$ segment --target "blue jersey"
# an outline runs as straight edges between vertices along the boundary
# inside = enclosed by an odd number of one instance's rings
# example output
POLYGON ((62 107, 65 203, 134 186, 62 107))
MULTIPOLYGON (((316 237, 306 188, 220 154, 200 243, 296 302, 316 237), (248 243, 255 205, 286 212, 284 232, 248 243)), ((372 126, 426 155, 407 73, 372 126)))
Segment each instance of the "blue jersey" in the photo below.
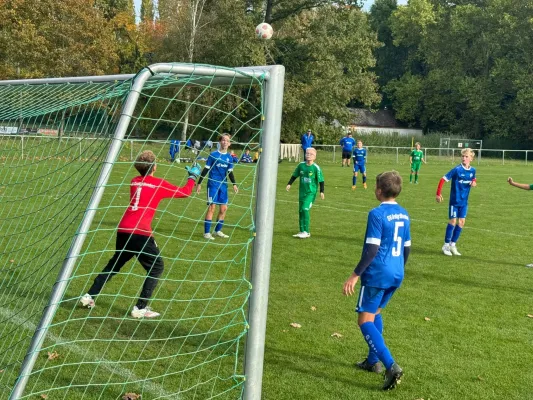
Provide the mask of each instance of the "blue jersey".
POLYGON ((467 206, 472 181, 475 179, 475 169, 471 166, 467 169, 461 164, 460 164, 448 172, 443 178, 447 182, 451 180, 451 188, 449 204, 453 206, 467 206))
POLYGON ((358 165, 364 165, 366 161, 366 156, 367 154, 366 149, 362 148, 361 149, 357 148, 356 147, 353 151, 353 155, 355 163, 358 165))
POLYGON ((370 211, 368 218, 365 240, 365 246, 371 244, 379 246, 378 253, 371 263, 364 271, 361 276, 361 285, 385 289, 392 287, 399 287, 404 277, 404 247, 411 246, 410 225, 410 219, 406 210, 395 202, 392 202, 384 202, 379 206, 370 211))
POLYGON ((356 142, 354 138, 352 137, 344 137, 340 140, 340 144, 342 147, 342 151, 347 152, 352 152, 354 147, 355 147, 356 142))
POLYGON ((312 147, 312 145, 314 140, 314 136, 313 134, 309 135, 305 134, 301 136, 301 144, 302 148, 304 151, 308 148, 312 147))
POLYGON ((211 153, 208 158, 205 167, 209 169, 209 176, 208 185, 212 187, 218 187, 222 184, 227 185, 227 174, 233 170, 233 158, 229 152, 221 153, 218 150, 211 153))

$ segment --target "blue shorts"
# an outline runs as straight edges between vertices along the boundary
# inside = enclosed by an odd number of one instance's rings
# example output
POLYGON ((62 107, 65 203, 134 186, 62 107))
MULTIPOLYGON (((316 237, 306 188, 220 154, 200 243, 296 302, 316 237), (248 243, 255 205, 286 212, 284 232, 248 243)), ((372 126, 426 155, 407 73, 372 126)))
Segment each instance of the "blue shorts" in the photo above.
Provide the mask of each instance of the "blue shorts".
POLYGON ((354 173, 360 172, 362 173, 366 173, 366 168, 365 164, 358 164, 354 162, 354 167, 353 169, 354 173))
POLYGON ((368 286, 361 286, 356 308, 356 312, 366 312, 376 314, 379 308, 385 308, 385 307, 394 293, 397 289, 397 287, 393 287, 386 289, 377 288, 368 286))
POLYGON ((460 218, 466 218, 467 213, 468 209, 468 205, 462 206, 454 206, 450 205, 449 208, 449 219, 460 218))
POLYGON ((207 191, 207 204, 209 205, 213 204, 224 205, 228 204, 228 191, 227 184, 223 183, 224 184, 217 183, 216 185, 210 186, 208 184, 207 191))

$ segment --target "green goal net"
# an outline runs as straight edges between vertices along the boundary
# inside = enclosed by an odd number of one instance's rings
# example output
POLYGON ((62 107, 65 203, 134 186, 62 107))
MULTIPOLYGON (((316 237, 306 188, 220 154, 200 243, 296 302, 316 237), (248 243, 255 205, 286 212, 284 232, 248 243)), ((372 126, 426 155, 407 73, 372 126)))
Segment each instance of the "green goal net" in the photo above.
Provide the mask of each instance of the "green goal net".
MULTIPOLYGON (((188 179, 184 166, 197 161, 202 167, 223 132, 231 133, 236 158, 248 147, 254 152, 263 144, 266 130, 265 83, 270 75, 268 69, 238 69, 192 65, 166 64, 132 76, 123 76, 0 82, 0 161, 3 173, 0 184, 0 399, 17 398, 84 399, 119 399, 123 398, 178 399, 241 398, 245 384, 243 347, 250 328, 249 301, 253 291, 249 268, 255 251, 251 246, 258 234, 255 211, 262 158, 258 163, 235 163, 234 173, 239 189, 237 194, 230 190, 224 232, 230 237, 207 240, 203 237, 206 208, 206 190, 186 198, 162 200, 151 225, 165 266, 149 305, 162 316, 152 319, 135 319, 131 315, 147 273, 134 257, 106 284, 92 309, 81 307, 80 299, 114 253, 118 224, 130 202, 130 182, 138 173, 131 162, 141 151, 152 150, 157 158, 156 176, 182 187, 188 179)), ((279 139, 279 120, 271 124, 279 139)), ((270 160, 277 159, 277 148, 272 147, 270 160)))

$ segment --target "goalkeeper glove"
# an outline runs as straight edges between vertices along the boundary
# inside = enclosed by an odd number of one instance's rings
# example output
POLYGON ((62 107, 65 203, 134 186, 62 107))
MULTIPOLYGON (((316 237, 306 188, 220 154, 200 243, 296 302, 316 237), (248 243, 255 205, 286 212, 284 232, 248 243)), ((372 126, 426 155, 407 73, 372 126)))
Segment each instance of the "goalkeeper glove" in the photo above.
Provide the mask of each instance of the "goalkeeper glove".
POLYGON ((188 178, 196 180, 200 175, 201 173, 201 169, 199 164, 195 163, 193 165, 189 167, 190 166, 185 167, 186 170, 188 174, 188 178))

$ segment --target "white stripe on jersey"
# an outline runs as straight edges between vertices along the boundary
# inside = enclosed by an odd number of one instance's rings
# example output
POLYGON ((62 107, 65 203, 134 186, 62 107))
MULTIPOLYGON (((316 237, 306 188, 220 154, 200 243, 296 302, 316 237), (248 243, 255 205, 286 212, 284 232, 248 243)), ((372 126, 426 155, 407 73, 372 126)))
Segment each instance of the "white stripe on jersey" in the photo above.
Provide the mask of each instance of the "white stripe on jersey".
POLYGON ((409 241, 405 241, 404 246, 405 247, 407 247, 411 246, 411 240, 407 240, 409 241))
POLYGON ((371 244, 380 245, 381 241, 381 238, 367 238, 366 241, 367 244, 371 244))

